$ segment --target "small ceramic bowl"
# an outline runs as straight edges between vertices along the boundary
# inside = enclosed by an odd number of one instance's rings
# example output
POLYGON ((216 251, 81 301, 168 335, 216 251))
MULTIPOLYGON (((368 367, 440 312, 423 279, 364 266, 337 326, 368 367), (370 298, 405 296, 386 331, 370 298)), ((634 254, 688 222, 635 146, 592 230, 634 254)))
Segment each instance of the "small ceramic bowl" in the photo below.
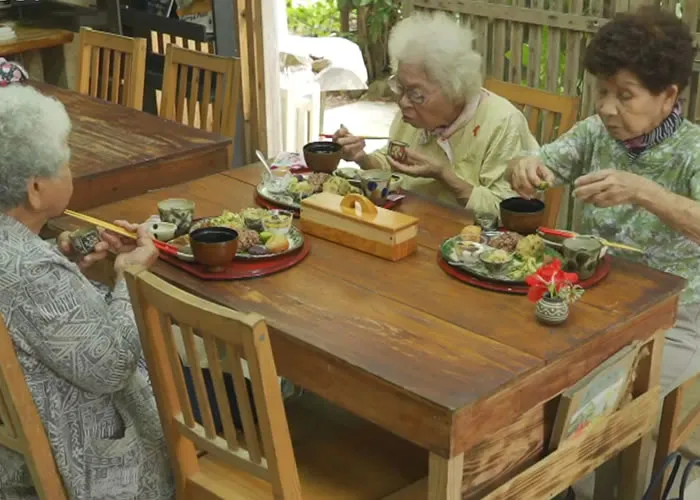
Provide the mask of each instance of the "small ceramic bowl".
POLYGON ((498 274, 502 273, 507 266, 512 262, 513 258, 513 254, 509 254, 502 250, 487 250, 478 254, 479 259, 489 272, 494 274, 498 274), (503 261, 495 262, 491 261, 492 256, 497 252, 501 252, 507 256, 503 261))
POLYGON ((82 228, 75 231, 70 234, 70 239, 71 245, 75 252, 79 253, 81 255, 86 255, 92 252, 101 239, 100 234, 96 228, 92 227, 85 227, 87 228, 82 228))
POLYGON ((175 237, 175 233, 178 227, 175 224, 167 222, 153 222, 149 222, 147 227, 150 234, 154 236, 154 238, 160 241, 166 242, 171 240, 175 237))
POLYGON ((175 224, 177 227, 175 235, 179 236, 188 232, 193 220, 195 208, 195 202, 190 200, 173 198, 174 199, 168 199, 158 203, 158 208, 161 221, 175 224))
POLYGON ((342 152, 342 146, 338 143, 327 141, 319 141, 306 144, 303 148, 303 154, 307 166, 314 172, 331 173, 335 170, 341 160, 342 152))
POLYGON ((272 210, 270 214, 266 216, 262 219, 262 224, 264 231, 274 234, 287 234, 291 228, 293 217, 292 213, 282 210, 272 210))
POLYGON ((479 243, 471 242, 462 242, 459 246, 459 254, 463 263, 467 264, 471 264, 475 263, 479 261, 479 255, 485 251, 485 246, 479 243))
POLYGON ((213 273, 223 271, 225 267, 232 262, 236 254, 238 247, 238 232, 234 229, 222 227, 205 227, 191 232, 189 236, 190 240, 190 245, 195 261, 203 265, 208 271, 213 273))

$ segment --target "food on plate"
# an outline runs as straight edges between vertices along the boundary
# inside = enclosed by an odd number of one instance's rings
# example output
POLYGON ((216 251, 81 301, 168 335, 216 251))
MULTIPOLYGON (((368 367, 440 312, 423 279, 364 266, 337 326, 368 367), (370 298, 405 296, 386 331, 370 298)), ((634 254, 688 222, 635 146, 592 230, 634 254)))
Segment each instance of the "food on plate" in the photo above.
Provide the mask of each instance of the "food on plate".
POLYGON ((323 188, 325 182, 331 177, 329 174, 320 172, 314 172, 307 176, 306 180, 312 187, 314 193, 320 192, 323 188))
POLYGON ((544 255, 545 245, 544 240, 537 235, 533 234, 523 237, 517 244, 515 249, 516 253, 524 259, 532 257, 538 260, 544 255))
POLYGON ((239 230, 244 228, 245 226, 244 220, 241 214, 232 212, 228 210, 224 210, 222 214, 219 216, 209 218, 202 221, 196 221, 191 228, 190 232, 195 229, 205 227, 227 227, 239 230))
POLYGON ((323 185, 323 191, 332 193, 344 196, 350 193, 360 193, 360 190, 354 186, 347 180, 341 177, 335 176, 331 176, 323 185))
POLYGON ((309 196, 314 193, 314 189, 312 185, 306 180, 299 181, 297 177, 292 179, 287 189, 287 192, 292 195, 301 198, 309 196))
POLYGON ((463 241, 469 241, 477 243, 480 241, 481 233, 482 230, 481 227, 474 225, 468 225, 463 228, 461 232, 461 237, 463 241))
POLYGON ((272 253, 263 245, 254 245, 248 249, 248 253, 252 255, 266 255, 270 253, 272 253))
POLYGON ((517 233, 513 232, 504 232, 490 239, 487 245, 495 249, 499 249, 509 253, 513 253, 516 249, 518 243, 523 237, 517 233))
POLYGON ((240 212, 240 215, 243 219, 244 223, 247 228, 252 229, 259 232, 263 230, 262 222, 262 218, 268 214, 268 210, 260 208, 246 208, 240 212))
POLYGON ((247 229, 243 229, 239 231, 239 251, 242 252, 248 251, 252 247, 261 243, 260 235, 255 230, 247 229))
POLYGON ((289 247, 289 241, 286 235, 282 234, 275 234, 266 242, 265 246, 270 252, 274 253, 278 253, 286 251, 289 247))
POLYGON ((464 263, 473 263, 477 261, 480 253, 484 251, 485 247, 479 243, 467 241, 463 241, 459 243, 456 248, 459 256, 464 263))
POLYGON ((260 238, 263 243, 267 242, 272 236, 272 233, 266 231, 262 231, 264 232, 259 233, 260 238))
POLYGON ((481 260, 488 263, 504 263, 508 262, 513 258, 511 254, 503 250, 499 249, 494 249, 486 252, 482 255, 481 260))

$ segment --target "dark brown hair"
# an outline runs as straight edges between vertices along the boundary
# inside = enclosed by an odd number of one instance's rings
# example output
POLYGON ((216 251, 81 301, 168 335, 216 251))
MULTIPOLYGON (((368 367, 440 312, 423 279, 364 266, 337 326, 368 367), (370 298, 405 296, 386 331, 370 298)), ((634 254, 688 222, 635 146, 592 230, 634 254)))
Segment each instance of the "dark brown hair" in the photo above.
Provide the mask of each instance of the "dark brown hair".
POLYGON ((692 70, 692 66, 695 55, 694 39, 688 26, 671 12, 654 7, 644 7, 633 13, 618 14, 598 31, 586 48, 584 62, 585 69, 597 77, 609 78, 621 70, 626 70, 636 75, 644 86, 654 94, 658 94, 675 83, 681 92, 688 83, 692 70))

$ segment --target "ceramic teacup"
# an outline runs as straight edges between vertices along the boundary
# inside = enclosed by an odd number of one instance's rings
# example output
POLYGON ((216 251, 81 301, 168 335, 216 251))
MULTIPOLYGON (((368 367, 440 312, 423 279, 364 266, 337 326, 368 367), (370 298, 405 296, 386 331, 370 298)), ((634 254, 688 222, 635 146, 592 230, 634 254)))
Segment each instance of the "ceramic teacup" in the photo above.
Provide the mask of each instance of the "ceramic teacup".
POLYGON ((406 142, 391 140, 388 146, 388 155, 393 159, 398 162, 405 163, 407 160, 407 149, 408 145, 406 142))
POLYGON ((70 234, 70 239, 71 245, 74 251, 81 255, 86 255, 91 253, 99 242, 101 238, 97 229, 93 227, 87 227, 76 230, 70 234))
POLYGON ((364 195, 376 205, 381 206, 386 203, 389 192, 389 187, 391 180, 391 172, 387 170, 375 169, 359 171, 358 174, 361 181, 361 187, 364 195))
POLYGON ((195 202, 190 200, 174 198, 168 199, 158 203, 158 208, 161 221, 174 224, 178 227, 175 232, 175 236, 179 236, 188 233, 194 216, 195 206, 195 202))
POLYGON ((158 221, 154 221, 152 222, 148 222, 148 232, 154 236, 157 240, 166 242, 174 238, 177 229, 177 225, 173 223, 158 221))
POLYGON ((564 259, 564 267, 566 271, 577 273, 580 280, 585 280, 593 276, 600 260, 603 246, 598 240, 592 237, 583 237, 579 236, 563 240, 562 251, 564 259))

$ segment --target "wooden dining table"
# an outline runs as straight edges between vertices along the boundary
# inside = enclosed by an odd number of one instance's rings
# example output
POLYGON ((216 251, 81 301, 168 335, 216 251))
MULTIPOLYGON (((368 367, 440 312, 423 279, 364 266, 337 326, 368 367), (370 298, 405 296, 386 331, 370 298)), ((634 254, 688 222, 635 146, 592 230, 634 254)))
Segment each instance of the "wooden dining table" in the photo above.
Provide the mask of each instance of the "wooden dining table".
POLYGON ((30 85, 43 93, 54 97, 64 104, 72 122, 72 130, 69 140, 71 151, 71 166, 74 182, 74 193, 69 209, 82 210, 138 195, 153 190, 220 172, 230 168, 232 160, 232 139, 190 127, 147 113, 37 81, 30 81, 30 85))
MULTIPOLYGON (((153 266, 154 272, 185 290, 234 309, 262 314, 268 322, 278 372, 293 382, 427 450, 429 476, 388 497, 394 499, 512 498, 521 500, 548 498, 621 451, 624 474, 642 476, 649 442, 647 437, 659 408, 658 378, 664 330, 673 324, 679 294, 685 283, 681 278, 615 257, 608 277, 586 293, 573 307, 567 323, 553 328, 536 322, 533 303, 523 296, 503 294, 472 287, 447 275, 436 263, 439 244, 473 220, 469 212, 410 195, 396 209, 419 218, 418 252, 402 260, 391 262, 311 236, 311 253, 300 263, 287 271, 257 279, 236 281, 204 281, 162 261, 153 266), (584 442, 565 443, 553 454, 546 450, 559 394, 633 340, 649 342, 650 354, 640 365, 633 400, 610 421, 594 426, 584 442)), ((197 216, 218 215, 223 209, 238 210, 255 205, 255 185, 260 181, 261 167, 255 165, 231 170, 89 210, 89 214, 109 221, 120 217, 140 222, 156 212, 156 202, 168 197, 184 197, 195 201, 197 216)), ((51 222, 56 229, 68 230, 80 223, 64 217, 51 222)), ((635 498, 633 480, 622 483, 622 498, 635 498)))

